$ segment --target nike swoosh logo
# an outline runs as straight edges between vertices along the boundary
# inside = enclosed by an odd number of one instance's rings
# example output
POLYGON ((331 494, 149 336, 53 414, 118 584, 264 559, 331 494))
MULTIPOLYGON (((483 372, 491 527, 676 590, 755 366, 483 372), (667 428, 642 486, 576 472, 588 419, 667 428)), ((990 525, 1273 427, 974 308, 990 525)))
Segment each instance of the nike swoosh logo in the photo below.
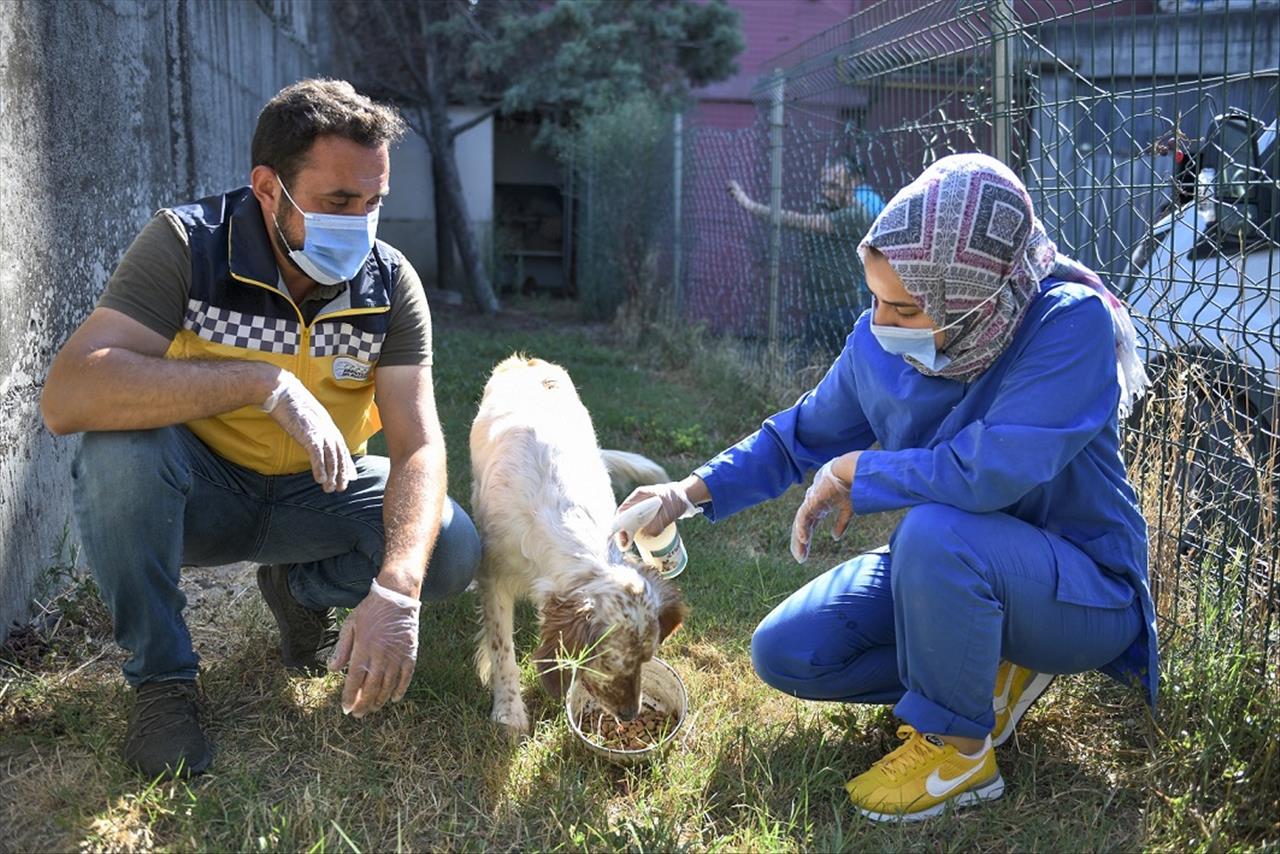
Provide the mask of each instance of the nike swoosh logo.
POLYGON ((954 778, 944 780, 936 769, 932 772, 926 780, 925 788, 929 795, 938 798, 944 797, 956 789, 983 768, 985 762, 979 762, 970 769, 964 773, 954 778))
POLYGON ((1011 667, 1000 694, 995 697, 993 704, 994 709, 998 712, 1007 709, 1015 674, 1011 667))

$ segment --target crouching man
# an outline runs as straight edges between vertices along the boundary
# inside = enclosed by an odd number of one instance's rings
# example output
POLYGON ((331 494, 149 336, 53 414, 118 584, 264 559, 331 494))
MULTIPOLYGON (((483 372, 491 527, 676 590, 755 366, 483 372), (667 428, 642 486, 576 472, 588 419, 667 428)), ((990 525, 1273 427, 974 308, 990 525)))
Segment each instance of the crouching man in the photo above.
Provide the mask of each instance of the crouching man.
POLYGON ((51 367, 41 402, 45 422, 55 434, 86 433, 73 467, 76 512, 86 557, 114 620, 115 639, 132 654, 122 669, 136 696, 123 749, 126 760, 149 777, 179 770, 198 774, 210 765, 213 751, 201 727, 197 657, 183 617, 180 567, 259 562, 257 583, 278 624, 283 664, 306 675, 347 668, 341 706, 359 718, 406 694, 417 652, 419 603, 456 594, 469 585, 481 548, 471 520, 446 494, 445 452, 433 396, 430 316, 418 275, 401 253, 375 238, 380 205, 389 188, 389 146, 403 134, 402 118, 338 80, 305 80, 280 91, 261 112, 252 142, 250 186, 158 212, 139 234, 115 270, 97 307, 66 343, 51 367), (381 428, 389 457, 365 455, 366 440, 381 428), (338 638, 332 608, 353 607, 338 638))

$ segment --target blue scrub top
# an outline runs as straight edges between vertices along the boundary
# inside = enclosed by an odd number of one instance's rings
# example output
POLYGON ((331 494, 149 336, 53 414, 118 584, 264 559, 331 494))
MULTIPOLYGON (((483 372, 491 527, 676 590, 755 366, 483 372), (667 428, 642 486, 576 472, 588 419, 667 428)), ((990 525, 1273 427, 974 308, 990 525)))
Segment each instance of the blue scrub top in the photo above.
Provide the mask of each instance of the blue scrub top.
POLYGON ((859 316, 842 352, 819 384, 789 408, 768 418, 760 429, 695 470, 713 497, 704 510, 712 521, 778 496, 832 458, 879 443, 879 449, 865 451, 859 459, 850 496, 855 513, 866 514, 936 502, 974 513, 1003 512, 1061 537, 1093 559, 1103 571, 1085 575, 1059 574, 1057 600, 1102 608, 1127 607, 1139 596, 1147 629, 1124 654, 1102 670, 1126 684, 1139 679, 1154 706, 1158 669, 1155 616, 1147 578, 1147 528, 1121 457, 1118 424, 1119 389, 1111 314, 1099 295, 1087 286, 1046 278, 1005 352, 971 383, 923 375, 899 356, 884 351, 870 330, 870 311, 859 316))

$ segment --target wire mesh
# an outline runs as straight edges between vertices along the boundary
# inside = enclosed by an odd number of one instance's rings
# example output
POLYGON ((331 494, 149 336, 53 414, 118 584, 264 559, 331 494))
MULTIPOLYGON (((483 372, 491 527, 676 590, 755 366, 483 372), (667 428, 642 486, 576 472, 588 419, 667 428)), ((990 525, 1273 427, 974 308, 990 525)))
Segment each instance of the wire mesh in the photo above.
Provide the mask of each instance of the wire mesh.
MULTIPOLYGON (((660 142, 677 148, 680 172, 647 197, 662 247, 652 274, 674 323, 705 324, 714 332, 793 346, 810 354, 835 351, 869 299, 854 248, 881 204, 938 157, 963 150, 992 152, 1020 172, 1058 248, 1097 270, 1129 303, 1157 386, 1125 428, 1128 459, 1151 530, 1151 578, 1165 628, 1199 632, 1210 618, 1230 625, 1240 644, 1260 646, 1271 663, 1280 658, 1277 499, 1280 467, 1280 145, 1275 141, 1280 102, 1280 2, 1273 0, 880 0, 760 68, 757 122, 741 132, 687 124, 660 142)), ((596 193, 585 219, 616 207, 625 194, 596 193)), ((588 170, 598 186, 619 169, 597 160, 588 170)))
MULTIPOLYGON (((657 288, 659 270, 669 271, 674 261, 670 236, 673 218, 673 118, 650 99, 638 96, 586 121, 561 149, 571 165, 579 212, 575 232, 575 277, 580 307, 588 318, 609 318, 624 302, 647 303, 658 300, 664 293, 657 288)), ((670 291, 670 274, 665 275, 666 293, 670 291)))

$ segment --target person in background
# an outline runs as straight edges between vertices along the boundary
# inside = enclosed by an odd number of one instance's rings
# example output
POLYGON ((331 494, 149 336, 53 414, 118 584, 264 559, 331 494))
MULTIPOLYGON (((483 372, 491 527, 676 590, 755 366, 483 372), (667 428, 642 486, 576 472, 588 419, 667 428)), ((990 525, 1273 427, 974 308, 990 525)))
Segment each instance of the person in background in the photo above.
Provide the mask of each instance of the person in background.
POLYGON ((1155 616, 1147 576, 1147 529, 1122 461, 1118 425, 1147 384, 1128 313, 1093 272, 1056 252, 1016 175, 985 154, 941 158, 889 202, 860 244, 874 306, 859 319, 840 356, 813 390, 681 481, 635 490, 621 508, 656 494, 663 507, 645 530, 653 535, 675 520, 701 512, 714 521, 776 497, 817 470, 792 523, 791 552, 802 563, 821 519, 832 515, 837 538, 856 514, 906 510, 888 545, 845 561, 809 582, 765 616, 751 639, 753 665, 764 682, 799 698, 894 705, 903 744, 846 784, 853 805, 872 820, 914 820, 1003 794, 995 752, 1056 675, 1100 669, 1127 684, 1138 683, 1154 705, 1158 672, 1155 616))
MULTIPOLYGON (((856 248, 867 228, 884 207, 884 200, 865 181, 864 171, 855 158, 845 155, 827 163, 821 173, 816 210, 810 213, 781 210, 782 226, 800 231, 804 236, 805 344, 833 353, 839 351, 856 318, 870 302, 856 248)), ((727 187, 735 202, 753 216, 766 220, 770 217, 770 208, 751 199, 736 180, 729 180, 727 187)))
POLYGON ((45 383, 41 412, 52 433, 85 433, 72 469, 76 514, 87 560, 113 618, 115 638, 130 654, 122 670, 135 695, 123 749, 124 759, 148 777, 205 771, 214 753, 202 727, 197 657, 184 619, 180 567, 258 561, 257 584, 279 627, 283 664, 307 676, 347 667, 342 710, 360 718, 404 696, 414 672, 421 601, 451 596, 468 586, 480 558, 480 540, 469 518, 446 494, 445 451, 432 389, 432 338, 428 308, 418 276, 403 254, 375 238, 380 206, 389 189, 389 148, 405 129, 400 115, 336 80, 303 80, 280 91, 262 110, 252 139, 250 185, 157 212, 126 252, 96 308, 58 352, 45 383), (389 457, 365 454, 366 441, 381 427, 389 457), (337 635, 333 607, 353 608, 337 635))

